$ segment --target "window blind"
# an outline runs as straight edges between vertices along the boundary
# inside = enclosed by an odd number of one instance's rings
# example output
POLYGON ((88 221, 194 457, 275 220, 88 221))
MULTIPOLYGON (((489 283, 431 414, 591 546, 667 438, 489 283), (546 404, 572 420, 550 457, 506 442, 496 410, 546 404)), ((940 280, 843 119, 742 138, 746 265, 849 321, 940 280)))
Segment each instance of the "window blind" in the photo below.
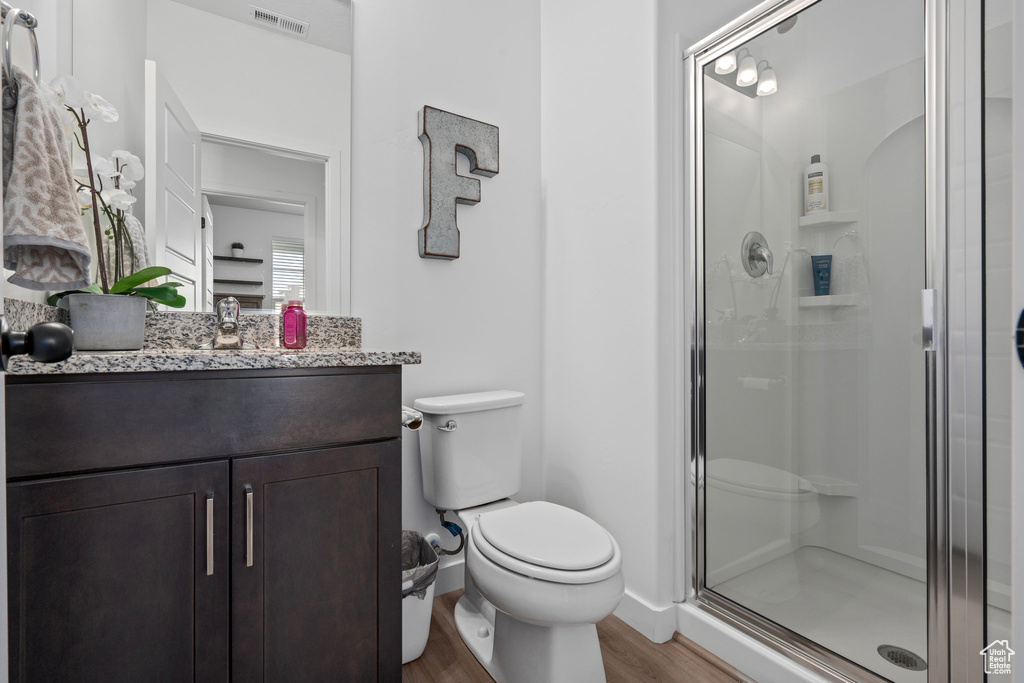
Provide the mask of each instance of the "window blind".
POLYGON ((302 240, 281 239, 276 238, 272 240, 272 290, 274 309, 280 310, 291 287, 297 287, 303 300, 305 300, 304 281, 304 245, 302 240))

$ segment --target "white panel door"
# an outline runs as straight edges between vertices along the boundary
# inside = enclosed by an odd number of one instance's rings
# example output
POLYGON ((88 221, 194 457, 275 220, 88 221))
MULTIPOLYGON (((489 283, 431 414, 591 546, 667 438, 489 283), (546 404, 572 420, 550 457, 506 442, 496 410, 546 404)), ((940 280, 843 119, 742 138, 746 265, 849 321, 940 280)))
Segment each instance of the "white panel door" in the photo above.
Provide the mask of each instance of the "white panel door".
POLYGON ((184 310, 196 311, 203 310, 203 288, 201 283, 204 255, 201 226, 202 204, 200 175, 201 163, 201 136, 198 128, 171 87, 159 72, 155 61, 146 60, 146 217, 147 235, 153 263, 171 268, 171 278, 183 284, 179 291, 187 300, 184 310))

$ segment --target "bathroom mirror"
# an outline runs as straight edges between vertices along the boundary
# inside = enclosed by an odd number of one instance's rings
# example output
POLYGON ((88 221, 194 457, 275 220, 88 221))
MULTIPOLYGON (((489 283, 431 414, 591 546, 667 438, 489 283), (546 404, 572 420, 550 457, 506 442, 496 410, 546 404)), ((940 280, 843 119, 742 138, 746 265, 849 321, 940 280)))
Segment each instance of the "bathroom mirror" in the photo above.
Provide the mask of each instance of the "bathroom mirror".
MULTIPOLYGON (((171 267, 189 303, 185 310, 211 310, 219 295, 234 295, 250 308, 273 309, 290 285, 303 289, 307 309, 337 314, 350 313, 349 270, 351 67, 352 54, 351 3, 347 0, 313 0, 251 4, 246 0, 25 0, 18 4, 38 17, 43 81, 71 72, 87 90, 107 98, 119 111, 119 121, 89 125, 93 154, 106 155, 123 148, 143 158, 148 175, 134 190, 137 200, 133 212, 146 226, 149 263, 171 267), (244 250, 232 252, 232 243, 243 243, 244 250)), ((38 299, 38 293, 9 287, 8 296, 38 299)), ((26 63, 17 50, 28 47, 15 45, 15 63, 26 63)))

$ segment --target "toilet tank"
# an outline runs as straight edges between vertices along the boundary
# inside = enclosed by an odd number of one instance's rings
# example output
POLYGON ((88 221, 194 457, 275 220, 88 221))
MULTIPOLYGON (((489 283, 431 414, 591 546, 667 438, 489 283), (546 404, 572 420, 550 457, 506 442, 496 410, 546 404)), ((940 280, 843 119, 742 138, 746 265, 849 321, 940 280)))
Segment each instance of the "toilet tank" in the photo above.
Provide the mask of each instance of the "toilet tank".
POLYGON ((525 394, 503 390, 416 399, 413 407, 423 413, 424 421, 419 433, 424 498, 437 509, 457 510, 503 499, 516 493, 520 489, 522 450, 521 415, 525 394))

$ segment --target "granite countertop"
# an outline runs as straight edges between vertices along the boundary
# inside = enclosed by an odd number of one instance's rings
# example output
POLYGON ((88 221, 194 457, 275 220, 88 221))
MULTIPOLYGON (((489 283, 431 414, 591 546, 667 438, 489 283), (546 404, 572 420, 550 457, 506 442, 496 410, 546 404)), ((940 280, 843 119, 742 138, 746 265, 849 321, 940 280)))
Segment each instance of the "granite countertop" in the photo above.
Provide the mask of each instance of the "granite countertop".
MULTIPOLYGON (((243 314, 240 319, 242 338, 261 346, 255 350, 199 351, 195 347, 212 339, 216 325, 216 314, 210 313, 150 312, 147 316, 143 349, 134 351, 77 351, 66 361, 51 364, 37 363, 22 355, 11 358, 7 373, 17 375, 36 375, 253 369, 277 369, 374 366, 420 364, 420 352, 407 351, 370 350, 361 347, 361 318, 309 314, 307 322, 307 347, 301 351, 280 347, 279 334, 280 315, 264 313, 243 314)), ((64 312, 56 308, 5 298, 5 312, 12 329, 23 330, 38 322, 49 321, 67 322, 64 312)))

